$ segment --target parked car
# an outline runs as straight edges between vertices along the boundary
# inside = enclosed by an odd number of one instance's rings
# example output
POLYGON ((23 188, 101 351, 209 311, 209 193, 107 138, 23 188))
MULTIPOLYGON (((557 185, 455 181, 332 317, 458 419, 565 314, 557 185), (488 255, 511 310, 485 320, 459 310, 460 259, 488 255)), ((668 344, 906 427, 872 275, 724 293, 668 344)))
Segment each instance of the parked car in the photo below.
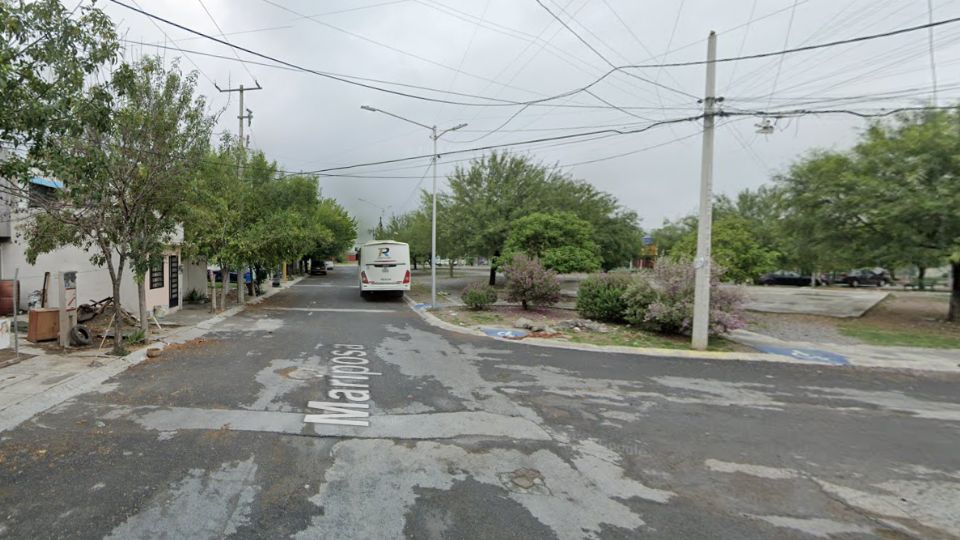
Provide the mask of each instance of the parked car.
POLYGON ((327 271, 333 271, 335 267, 335 263, 332 261, 330 261, 329 260, 324 262, 324 266, 327 271))
POLYGON ((841 275, 835 282, 840 283, 853 287, 865 286, 863 285, 881 287, 892 283, 893 281, 891 277, 887 271, 882 269, 874 269, 863 268, 852 270, 846 274, 841 275))
POLYGON ((310 268, 310 275, 326 275, 327 273, 326 265, 321 261, 312 261, 310 268))
MULTIPOLYGON (((810 275, 804 275, 800 273, 791 271, 779 270, 779 271, 768 273, 761 276, 756 280, 756 284, 765 286, 774 285, 803 286, 810 286, 812 279, 810 275)), ((815 284, 819 286, 824 284, 824 279, 817 278, 815 284)))

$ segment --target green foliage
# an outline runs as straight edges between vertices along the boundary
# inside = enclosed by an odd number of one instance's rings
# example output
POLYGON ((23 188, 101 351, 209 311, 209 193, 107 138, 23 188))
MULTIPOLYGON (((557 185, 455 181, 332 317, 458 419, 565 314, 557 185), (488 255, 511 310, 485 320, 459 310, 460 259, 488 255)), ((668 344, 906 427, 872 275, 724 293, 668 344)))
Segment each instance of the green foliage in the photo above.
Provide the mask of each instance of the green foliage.
POLYGON ((48 170, 43 155, 49 145, 55 145, 59 137, 80 132, 85 126, 103 124, 109 113, 111 96, 103 85, 99 85, 89 92, 85 92, 88 77, 118 60, 119 45, 113 24, 103 11, 94 6, 83 6, 71 12, 58 0, 37 0, 30 2, 0 1, 0 126, 0 142, 3 146, 24 149, 27 153, 13 153, 0 160, 0 177, 24 181, 37 170, 48 170))
POLYGON ((599 248, 593 241, 594 231, 589 223, 568 212, 547 213, 536 212, 515 221, 504 247, 504 257, 507 261, 516 253, 524 253, 530 257, 540 259, 545 267, 563 273, 596 271, 600 266, 599 248))
MULTIPOLYGON (((626 304, 625 319, 632 324, 671 334, 688 334, 692 327, 695 280, 695 271, 690 261, 676 261, 666 258, 660 258, 653 269, 639 273, 625 292, 623 297, 626 304)), ((710 295, 709 332, 713 335, 722 334, 744 326, 743 309, 744 296, 740 290, 721 286, 720 279, 724 271, 716 265, 712 265, 710 295)))
MULTIPOLYGON (((495 152, 474 161, 466 168, 460 167, 448 178, 451 192, 440 197, 438 213, 438 237, 438 251, 445 256, 479 255, 490 258, 504 253, 508 239, 513 233, 519 220, 536 213, 552 214, 566 211, 590 226, 589 242, 594 245, 584 248, 591 254, 577 253, 574 260, 581 269, 611 268, 625 265, 640 251, 642 234, 636 213, 621 208, 614 197, 598 190, 588 183, 571 179, 555 169, 534 162, 528 157, 495 152)), ((420 212, 430 216, 428 205, 422 204, 420 212)), ((546 258, 546 253, 537 251, 537 255, 546 258)), ((561 261, 559 254, 553 260, 561 261)), ((552 246, 570 245, 561 243, 552 246)))
POLYGON ((189 212, 184 225, 184 237, 193 254, 232 266, 253 265, 269 268, 309 255, 318 260, 333 259, 349 248, 355 237, 355 223, 337 202, 320 197, 317 178, 306 176, 277 176, 275 164, 267 161, 263 153, 241 154, 231 140, 227 139, 218 151, 209 155, 200 172, 188 199, 189 212), (243 162, 243 177, 238 176, 238 160, 243 162))
POLYGON ((583 317, 594 320, 612 322, 623 322, 627 305, 623 297, 625 292, 633 281, 629 273, 604 273, 592 275, 580 283, 577 296, 576 308, 578 313, 583 317))
POLYGON ((128 345, 133 345, 138 344, 145 341, 145 332, 142 328, 137 328, 128 335, 125 340, 128 345))
POLYGON ((484 282, 477 282, 467 285, 462 291, 460 296, 462 301, 470 308, 476 310, 482 310, 493 304, 497 301, 497 292, 495 288, 484 282))
MULTIPOLYGON (((713 221, 712 234, 712 259, 726 270, 725 278, 736 283, 746 283, 763 274, 776 269, 779 257, 778 253, 762 245, 749 221, 740 215, 723 212, 713 221)), ((678 260, 690 260, 696 255, 697 233, 695 228, 678 240, 671 252, 671 257, 678 260)))
MULTIPOLYGON (((158 58, 142 58, 136 63, 119 65, 110 75, 108 83, 93 85, 77 98, 84 106, 78 113, 76 128, 55 132, 47 131, 42 146, 33 146, 30 154, 44 174, 60 180, 64 186, 39 202, 39 211, 30 213, 22 230, 27 238, 29 259, 65 245, 74 245, 92 252, 91 263, 107 266, 113 285, 115 302, 120 302, 120 282, 128 264, 141 288, 146 270, 161 257, 165 245, 172 239, 182 215, 182 198, 207 150, 213 118, 207 115, 205 99, 195 95, 195 75, 182 75, 176 64, 167 69, 158 58)), ((146 307, 141 297, 141 319, 145 320, 146 307)), ((118 338, 115 349, 123 347, 118 338)))
MULTIPOLYGON (((960 240, 960 184, 956 180, 960 173, 960 110, 903 114, 890 121, 874 123, 861 137, 859 144, 849 153, 815 152, 798 161, 778 181, 784 195, 785 223, 797 232, 805 231, 809 248, 820 258, 853 266, 888 266, 907 262, 922 266, 944 260, 957 253, 960 240)), ((948 320, 960 320, 960 286, 952 292, 948 320)), ((960 280, 960 265, 953 265, 954 279, 960 280)))
POLYGON ((594 250, 586 248, 574 246, 561 246, 559 247, 546 249, 541 260, 545 267, 556 271, 563 274, 567 273, 596 271, 600 268, 601 262, 599 256, 595 254, 594 250))

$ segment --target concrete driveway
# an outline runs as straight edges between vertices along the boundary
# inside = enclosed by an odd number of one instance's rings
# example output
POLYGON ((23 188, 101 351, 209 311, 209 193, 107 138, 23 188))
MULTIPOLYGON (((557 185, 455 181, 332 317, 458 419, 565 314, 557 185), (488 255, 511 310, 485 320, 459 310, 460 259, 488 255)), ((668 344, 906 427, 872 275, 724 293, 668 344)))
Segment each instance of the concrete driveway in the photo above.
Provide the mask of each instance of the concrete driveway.
POLYGON ((839 289, 833 288, 829 289, 801 287, 778 287, 744 286, 748 299, 746 309, 754 311, 780 313, 816 315, 844 318, 854 318, 859 317, 886 297, 889 293, 882 289, 853 289, 849 288, 839 289))

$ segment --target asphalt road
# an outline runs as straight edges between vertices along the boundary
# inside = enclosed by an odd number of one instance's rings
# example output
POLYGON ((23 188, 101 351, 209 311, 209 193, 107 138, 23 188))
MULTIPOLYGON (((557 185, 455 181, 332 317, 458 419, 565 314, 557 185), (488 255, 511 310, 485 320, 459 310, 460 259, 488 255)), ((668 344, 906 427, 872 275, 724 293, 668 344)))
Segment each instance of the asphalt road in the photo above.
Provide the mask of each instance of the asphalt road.
POLYGON ((960 532, 960 377, 823 367, 653 358, 548 349, 445 332, 429 326, 400 300, 362 301, 352 269, 341 267, 326 277, 313 277, 221 324, 201 341, 180 347, 122 373, 95 392, 78 397, 0 435, 0 538, 733 538, 952 538, 960 532), (339 411, 320 403, 341 402, 339 411))

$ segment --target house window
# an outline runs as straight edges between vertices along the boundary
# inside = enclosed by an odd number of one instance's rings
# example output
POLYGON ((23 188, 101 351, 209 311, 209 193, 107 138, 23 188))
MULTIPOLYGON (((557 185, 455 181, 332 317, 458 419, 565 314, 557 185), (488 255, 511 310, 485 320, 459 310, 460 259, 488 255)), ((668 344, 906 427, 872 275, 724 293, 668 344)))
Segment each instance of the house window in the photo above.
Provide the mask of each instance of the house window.
POLYGON ((164 269, 163 258, 155 264, 150 267, 150 289, 156 289, 164 287, 164 269))
POLYGON ((48 186, 32 183, 29 185, 28 208, 35 208, 43 206, 45 203, 54 199, 56 195, 56 189, 52 187, 48 186))

